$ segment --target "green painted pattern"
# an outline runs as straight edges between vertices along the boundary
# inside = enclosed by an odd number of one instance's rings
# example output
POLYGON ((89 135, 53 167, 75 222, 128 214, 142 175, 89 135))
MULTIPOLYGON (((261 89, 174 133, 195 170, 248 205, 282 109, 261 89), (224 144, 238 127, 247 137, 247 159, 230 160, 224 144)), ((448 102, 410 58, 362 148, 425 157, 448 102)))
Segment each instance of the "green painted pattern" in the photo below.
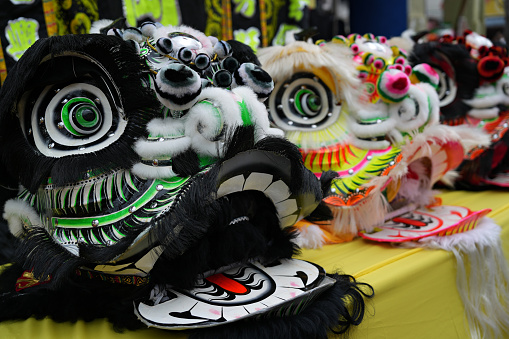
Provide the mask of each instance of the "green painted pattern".
POLYGON ((331 187, 332 186, 345 194, 352 192, 357 188, 361 189, 363 185, 367 183, 374 177, 380 176, 381 173, 388 167, 390 162, 395 160, 401 152, 401 149, 397 147, 391 147, 386 153, 380 154, 372 154, 372 158, 366 165, 357 172, 350 176, 345 176, 338 179, 333 179, 331 187))
POLYGON ((245 126, 253 125, 253 123, 251 119, 250 113, 248 108, 244 101, 239 101, 238 104, 240 108, 242 121, 245 126))
POLYGON ((311 90, 307 89, 298 90, 295 96, 295 100, 294 102, 299 114, 304 115, 306 115, 305 114, 302 107, 301 98, 304 94, 313 94, 313 92, 311 90))
POLYGON ((87 98, 80 97, 78 98, 73 98, 68 101, 64 106, 62 109, 61 115, 62 121, 68 131, 77 136, 84 136, 73 128, 70 122, 70 115, 69 117, 70 112, 69 107, 77 102, 81 103, 83 102, 91 104, 95 109, 95 107, 94 102, 87 98))
POLYGON ((191 177, 180 178, 182 177, 175 177, 168 180, 154 180, 145 193, 139 199, 128 206, 116 212, 107 215, 82 218, 61 218, 55 217, 51 218, 51 225, 66 228, 90 228, 94 220, 98 220, 100 226, 111 224, 127 218, 132 213, 128 210, 133 207, 137 210, 141 208, 154 198, 159 191, 155 188, 159 185, 162 185, 163 190, 176 190, 187 182, 191 177))

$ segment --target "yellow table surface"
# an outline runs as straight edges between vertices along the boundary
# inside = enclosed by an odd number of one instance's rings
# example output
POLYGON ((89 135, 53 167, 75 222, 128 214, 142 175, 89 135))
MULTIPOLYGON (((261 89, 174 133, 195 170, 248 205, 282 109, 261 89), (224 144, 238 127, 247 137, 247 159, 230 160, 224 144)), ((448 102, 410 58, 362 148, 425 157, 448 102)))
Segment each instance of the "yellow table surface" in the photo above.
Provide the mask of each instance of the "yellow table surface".
MULTIPOLYGON (((456 288, 456 262, 452 253, 440 250, 394 248, 389 245, 369 242, 362 239, 357 239, 351 242, 335 245, 329 245, 317 250, 303 250, 300 258, 314 262, 322 266, 329 272, 340 270, 372 285, 376 294, 372 300, 367 301, 367 314, 362 324, 350 332, 350 339, 445 338, 469 338, 468 326, 465 318, 463 305, 456 288)), ((98 339, 115 338, 132 339, 186 338, 185 333, 150 329, 117 333, 112 330, 112 326, 102 319, 87 323, 80 321, 74 324, 66 323, 55 323, 48 319, 42 320, 29 319, 22 322, 0 322, 0 338, 5 339, 49 338, 98 339)), ((475 210, 491 207, 492 211, 488 216, 492 218, 503 228, 502 239, 505 256, 509 259, 509 192, 497 191, 469 192, 463 191, 447 191, 440 194, 444 204, 465 206, 475 210)))

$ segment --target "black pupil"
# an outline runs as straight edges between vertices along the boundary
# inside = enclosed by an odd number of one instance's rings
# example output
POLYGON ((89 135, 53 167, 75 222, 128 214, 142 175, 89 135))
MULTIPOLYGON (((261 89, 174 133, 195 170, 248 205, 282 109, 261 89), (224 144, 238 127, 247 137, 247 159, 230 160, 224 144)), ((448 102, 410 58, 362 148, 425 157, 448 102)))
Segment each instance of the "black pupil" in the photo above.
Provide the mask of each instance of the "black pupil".
POLYGON ((95 118, 95 114, 94 110, 90 109, 91 108, 87 108, 82 111, 82 117, 85 121, 90 122, 94 120, 95 118))
POLYGON ((311 96, 309 100, 311 108, 314 110, 316 110, 320 107, 321 103, 321 100, 319 96, 314 95, 312 96, 311 96))

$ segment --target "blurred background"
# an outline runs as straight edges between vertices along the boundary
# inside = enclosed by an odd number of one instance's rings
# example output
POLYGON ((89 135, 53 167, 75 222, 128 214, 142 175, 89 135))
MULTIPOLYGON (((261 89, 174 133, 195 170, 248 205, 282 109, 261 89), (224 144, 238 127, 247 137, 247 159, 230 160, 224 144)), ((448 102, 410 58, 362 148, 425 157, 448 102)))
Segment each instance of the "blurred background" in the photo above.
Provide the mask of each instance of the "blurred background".
POLYGON ((338 34, 347 35, 351 33, 383 35, 389 38, 402 35, 414 36, 423 31, 454 34, 469 29, 484 35, 493 40, 504 43, 509 33, 505 28, 507 4, 502 0, 295 0, 98 0, 0 0, 0 79, 2 83, 8 71, 31 44, 40 38, 55 35, 88 33, 93 22, 102 19, 116 19, 124 17, 128 26, 136 26, 145 21, 155 21, 167 25, 188 25, 222 39, 236 39, 249 45, 255 50, 260 47, 284 43, 290 35, 301 30, 314 27, 317 32, 312 39, 329 39, 338 34))

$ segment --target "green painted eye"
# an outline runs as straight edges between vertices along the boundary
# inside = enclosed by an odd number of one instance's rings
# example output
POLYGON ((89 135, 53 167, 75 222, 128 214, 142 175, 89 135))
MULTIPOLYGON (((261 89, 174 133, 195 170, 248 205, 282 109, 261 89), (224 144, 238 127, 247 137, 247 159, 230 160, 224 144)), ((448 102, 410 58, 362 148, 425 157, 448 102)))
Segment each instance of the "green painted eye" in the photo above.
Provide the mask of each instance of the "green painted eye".
POLYGON ((318 114, 322 108, 320 96, 315 94, 312 90, 308 89, 299 89, 295 95, 295 99, 294 103, 298 113, 304 116, 314 116, 318 114))
POLYGON ((78 97, 70 100, 63 106, 61 116, 62 121, 66 129, 72 134, 78 136, 83 136, 91 134, 97 131, 101 127, 102 119, 102 115, 100 110, 92 100, 82 97, 78 97))

